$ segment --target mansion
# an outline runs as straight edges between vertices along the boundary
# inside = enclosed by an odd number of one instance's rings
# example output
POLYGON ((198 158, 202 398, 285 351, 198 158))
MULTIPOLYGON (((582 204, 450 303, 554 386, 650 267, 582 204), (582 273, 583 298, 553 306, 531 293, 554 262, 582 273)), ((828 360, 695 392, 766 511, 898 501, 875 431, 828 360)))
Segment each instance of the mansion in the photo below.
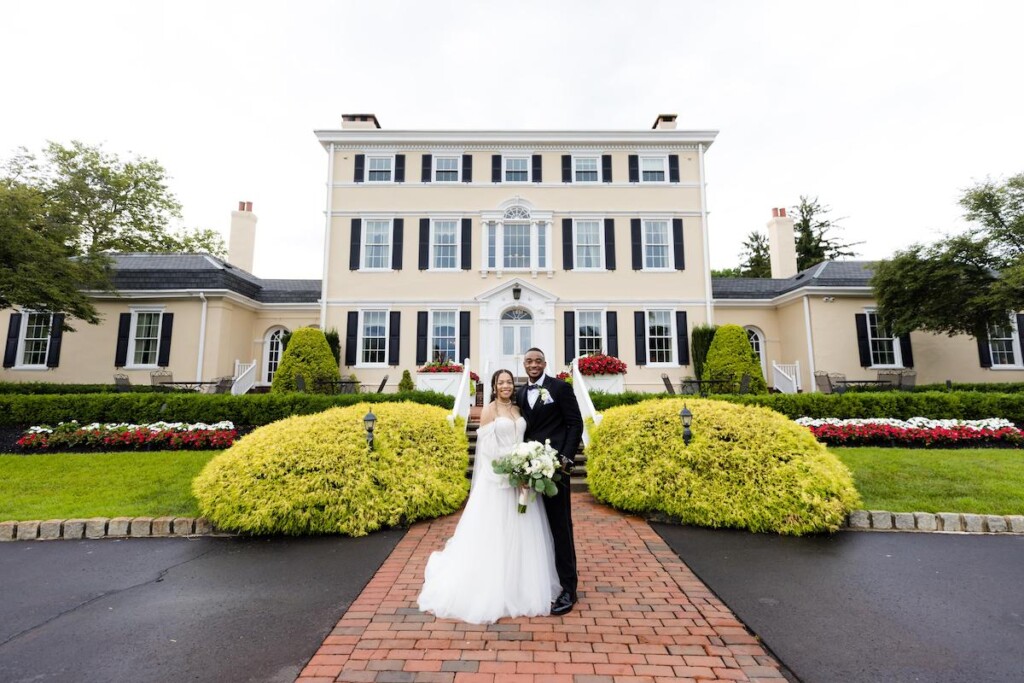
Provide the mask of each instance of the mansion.
POLYGON ((281 355, 281 334, 305 325, 338 330, 342 342, 341 374, 372 386, 389 377, 384 391, 395 391, 401 374, 436 359, 465 360, 484 378, 500 367, 521 374, 523 352, 533 345, 546 351, 549 373, 556 374, 575 358, 595 351, 617 356, 627 363, 626 389, 662 392, 664 374, 675 385, 693 374, 689 346, 690 330, 701 324, 738 324, 747 330, 769 385, 785 391, 815 391, 814 372, 844 373, 849 380, 873 379, 878 370, 914 368, 918 383, 1024 381, 1021 330, 1013 319, 982 340, 921 333, 892 338, 877 322, 870 288, 871 262, 825 262, 797 273, 792 220, 783 209, 772 209, 768 223, 772 278, 715 279, 711 277, 705 163, 717 131, 677 130, 675 115, 659 115, 651 129, 581 131, 451 130, 385 130, 373 114, 344 115, 339 129, 315 131, 327 157, 323 266, 318 280, 263 279, 251 273, 257 222, 250 203, 242 202, 232 214, 227 261, 200 254, 116 254, 113 293, 93 293, 102 324, 77 323, 75 332, 61 332, 60 318, 44 311, 5 310, 0 315, 7 336, 1 382, 111 383, 114 374, 126 374, 132 383, 150 384, 151 373, 166 371, 183 380, 248 376, 244 389, 269 384, 281 355))

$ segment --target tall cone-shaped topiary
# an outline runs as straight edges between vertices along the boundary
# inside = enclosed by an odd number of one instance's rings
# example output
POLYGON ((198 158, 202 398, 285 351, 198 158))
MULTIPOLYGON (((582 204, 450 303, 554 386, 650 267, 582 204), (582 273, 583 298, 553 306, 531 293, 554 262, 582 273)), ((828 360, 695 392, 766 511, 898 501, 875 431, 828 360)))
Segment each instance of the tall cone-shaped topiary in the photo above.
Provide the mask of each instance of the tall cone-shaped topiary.
POLYGON ((719 380, 724 383, 710 385, 710 393, 735 393, 739 391, 743 374, 749 374, 751 378, 748 393, 761 394, 767 393, 767 386, 763 376, 759 359, 750 344, 746 331, 738 325, 723 325, 718 328, 711 343, 704 365, 701 380, 719 380))
POLYGON ((340 381, 339 368, 335 361, 324 333, 320 329, 305 327, 294 331, 274 376, 271 388, 272 392, 297 391, 296 375, 301 375, 307 392, 314 393, 327 393, 317 385, 321 381, 340 381))

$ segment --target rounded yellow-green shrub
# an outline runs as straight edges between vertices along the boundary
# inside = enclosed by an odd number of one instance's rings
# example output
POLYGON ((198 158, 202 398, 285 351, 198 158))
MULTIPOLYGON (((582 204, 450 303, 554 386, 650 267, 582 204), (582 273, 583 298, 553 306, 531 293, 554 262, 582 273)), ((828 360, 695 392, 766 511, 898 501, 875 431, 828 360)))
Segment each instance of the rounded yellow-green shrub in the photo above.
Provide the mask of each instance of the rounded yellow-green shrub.
POLYGON ((210 461, 193 483, 192 487, 202 513, 220 529, 255 534, 344 534, 358 537, 376 530, 452 513, 460 507, 467 495, 468 441, 464 430, 459 423, 453 429, 447 421, 448 411, 438 407, 404 402, 373 404, 372 409, 377 418, 373 451, 368 448, 363 419, 372 407, 366 403, 331 409, 318 414, 292 417, 259 428, 210 461))
POLYGON ((323 331, 312 327, 299 328, 293 332, 274 375, 271 387, 272 392, 297 391, 296 375, 302 375, 306 391, 312 393, 327 393, 318 383, 322 381, 340 381, 339 368, 323 331))
POLYGON ((804 428, 770 409, 711 400, 689 399, 662 399, 608 409, 599 426, 591 430, 592 441, 587 450, 587 476, 589 487, 596 499, 619 509, 643 514, 661 513, 684 524, 712 527, 729 527, 791 535, 838 530, 847 513, 861 503, 848 469, 804 428), (691 444, 684 446, 680 415, 684 402, 693 415, 691 444))
POLYGON ((721 380, 723 384, 711 385, 710 389, 712 393, 735 393, 739 391, 743 374, 749 374, 751 378, 748 390, 751 394, 767 394, 767 385, 762 372, 759 358, 749 342, 746 330, 738 325, 721 325, 715 333, 703 365, 702 380, 721 380))

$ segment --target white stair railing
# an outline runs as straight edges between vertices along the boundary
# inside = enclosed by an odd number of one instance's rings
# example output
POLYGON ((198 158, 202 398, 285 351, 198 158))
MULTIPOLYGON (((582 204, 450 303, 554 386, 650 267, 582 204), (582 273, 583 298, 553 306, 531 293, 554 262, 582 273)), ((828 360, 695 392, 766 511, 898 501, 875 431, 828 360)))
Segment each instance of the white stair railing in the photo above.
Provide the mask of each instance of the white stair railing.
POLYGON ((457 417, 462 417, 464 421, 464 428, 468 423, 468 418, 470 406, 470 397, 469 393, 470 381, 470 358, 465 358, 463 365, 463 370, 452 411, 448 416, 449 424, 454 428, 457 417))
POLYGON ((774 361, 772 363, 773 378, 773 387, 783 393, 793 394, 797 393, 801 390, 800 375, 800 366, 799 361, 789 364, 780 364, 774 361))
POLYGON ((576 358, 571 363, 572 386, 584 423, 584 428, 582 438, 585 447, 590 445, 590 436, 586 428, 586 422, 588 418, 593 420, 594 426, 598 426, 603 418, 601 414, 597 412, 589 394, 585 379, 578 367, 576 358))
POLYGON ((231 390, 231 395, 241 395, 245 394, 255 385, 256 379, 256 367, 257 365, 255 360, 249 363, 241 363, 236 359, 235 364, 234 381, 231 390))

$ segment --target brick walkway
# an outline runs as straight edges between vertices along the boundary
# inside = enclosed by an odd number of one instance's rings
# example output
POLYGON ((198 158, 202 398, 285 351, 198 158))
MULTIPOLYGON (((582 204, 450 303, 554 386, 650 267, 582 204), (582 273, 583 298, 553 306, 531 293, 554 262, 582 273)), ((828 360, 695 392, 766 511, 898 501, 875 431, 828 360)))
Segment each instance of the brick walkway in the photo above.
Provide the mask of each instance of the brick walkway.
POLYGON ((644 521, 597 504, 589 494, 573 494, 573 510, 580 574, 580 601, 568 616, 506 619, 491 625, 473 625, 451 620, 438 620, 415 609, 426 559, 453 533, 458 515, 414 525, 351 606, 300 675, 298 683, 344 682, 359 683, 663 683, 699 680, 785 682, 777 662, 644 521))

